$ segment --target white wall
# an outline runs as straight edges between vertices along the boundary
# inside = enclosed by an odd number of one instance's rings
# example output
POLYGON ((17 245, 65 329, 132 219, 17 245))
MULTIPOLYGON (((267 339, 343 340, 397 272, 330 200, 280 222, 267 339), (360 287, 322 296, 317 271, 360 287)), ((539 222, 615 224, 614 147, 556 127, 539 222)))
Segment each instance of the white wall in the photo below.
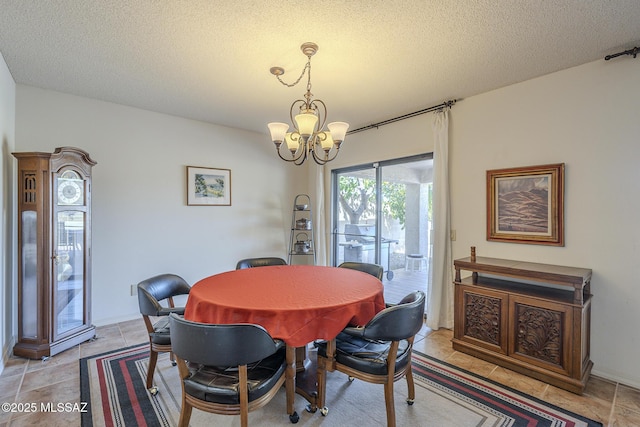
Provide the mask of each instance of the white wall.
POLYGON ((179 274, 191 283, 209 275, 235 268, 237 259, 264 255, 285 256, 293 196, 306 188, 306 171, 283 162, 273 153, 273 145, 268 136, 204 123, 21 85, 17 86, 16 151, 51 151, 60 146, 75 146, 87 151, 98 164, 93 169, 92 204, 93 212, 93 322, 100 325, 139 316, 137 298, 130 295, 130 286, 152 275, 168 272, 179 274), (232 207, 186 205, 186 165, 231 169, 232 207))
POLYGON ((0 373, 2 372, 5 362, 11 353, 13 332, 12 314, 15 306, 15 289, 12 278, 15 270, 13 266, 14 231, 12 215, 14 204, 13 180, 14 164, 10 153, 14 150, 15 138, 15 108, 16 86, 3 58, 0 53, 0 141, 1 145, 0 158, 0 186, 1 190, 0 203, 1 208, 0 225, 0 266, 0 373))
MULTIPOLYGON (((622 58, 611 61, 598 61, 462 100, 452 108, 450 118, 450 170, 452 205, 452 228, 457 230, 457 241, 453 242, 454 259, 468 256, 470 246, 476 246, 478 255, 590 268, 593 272, 592 343, 591 348, 595 374, 640 388, 640 367, 636 360, 640 352, 640 293, 634 268, 640 259, 640 198, 638 192, 640 175, 640 60, 622 58), (565 247, 560 247, 492 242, 486 242, 486 170, 549 163, 565 163, 565 247)), ((329 165, 333 168, 433 151, 432 113, 348 136, 338 161, 329 165)))

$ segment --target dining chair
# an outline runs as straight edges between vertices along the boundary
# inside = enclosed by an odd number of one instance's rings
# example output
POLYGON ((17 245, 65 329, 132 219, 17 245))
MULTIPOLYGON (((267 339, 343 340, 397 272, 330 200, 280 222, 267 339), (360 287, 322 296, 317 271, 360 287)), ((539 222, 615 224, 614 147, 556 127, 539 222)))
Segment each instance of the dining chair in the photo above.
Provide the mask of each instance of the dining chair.
POLYGON ((406 378, 408 390, 407 404, 412 405, 415 398, 415 390, 411 366, 412 347, 415 336, 422 327, 425 303, 425 294, 421 291, 416 291, 404 297, 397 305, 386 308, 377 314, 364 327, 346 327, 334 340, 318 343, 318 362, 317 375, 318 393, 317 402, 323 416, 327 415, 329 409, 325 406, 326 396, 326 372, 339 371, 348 375, 350 381, 357 378, 367 382, 384 385, 384 389, 387 420, 387 426, 396 427, 393 383, 403 377, 406 378))
POLYGON ((171 339, 178 366, 181 380, 182 396, 179 427, 188 427, 193 408, 212 413, 228 415, 240 415, 241 426, 246 427, 248 423, 248 413, 264 406, 271 401, 285 381, 286 361, 286 344, 282 341, 273 339, 262 326, 250 324, 208 324, 189 321, 175 314, 170 314, 171 339))
MULTIPOLYGON (((358 262, 351 262, 347 261, 349 262, 344 262, 339 265, 338 264, 338 268, 344 268, 356 270, 364 272, 373 276, 382 282, 384 270, 382 266, 377 264, 358 262)), ((313 346, 317 348, 319 341, 314 341, 313 346)), ((389 304, 386 305, 388 308, 389 304)))
POLYGON ((347 268, 356 270, 364 272, 376 277, 382 282, 384 270, 382 266, 377 264, 357 262, 344 262, 337 267, 342 268, 347 268))
MULTIPOLYGON (((179 295, 187 295, 190 291, 190 287, 182 277, 174 274, 161 274, 142 281, 137 285, 139 308, 148 333, 150 346, 150 353, 146 383, 146 387, 154 396, 157 392, 157 387, 153 387, 153 377, 159 352, 172 352, 168 316, 172 313, 184 314, 184 307, 176 307, 173 298, 179 295), (160 319, 152 321, 151 317, 160 319), (165 303, 164 307, 161 303, 165 303)), ((173 354, 171 354, 171 360, 174 365, 173 354)))
POLYGON ((261 257, 257 258, 249 258, 238 261, 236 266, 236 270, 248 268, 269 266, 282 265, 287 265, 287 263, 284 259, 276 257, 261 257))

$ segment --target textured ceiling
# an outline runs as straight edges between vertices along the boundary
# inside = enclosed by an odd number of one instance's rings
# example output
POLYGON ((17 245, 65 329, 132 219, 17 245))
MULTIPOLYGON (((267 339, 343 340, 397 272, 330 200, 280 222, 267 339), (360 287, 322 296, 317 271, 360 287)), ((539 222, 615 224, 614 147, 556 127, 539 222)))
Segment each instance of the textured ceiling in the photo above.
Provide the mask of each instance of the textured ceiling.
POLYGON ((307 60, 298 47, 311 40, 320 46, 312 61, 312 93, 327 103, 330 121, 346 121, 357 128, 457 98, 463 98, 592 61, 640 45, 640 0, 445 0, 401 1, 385 0, 264 1, 228 0, 0 0, 0 50, 16 83, 24 84, 229 126, 267 133, 266 122, 288 121, 289 105, 305 93, 305 80, 291 89, 282 85, 268 72, 271 66, 282 66, 286 71, 283 81, 295 82, 307 60))

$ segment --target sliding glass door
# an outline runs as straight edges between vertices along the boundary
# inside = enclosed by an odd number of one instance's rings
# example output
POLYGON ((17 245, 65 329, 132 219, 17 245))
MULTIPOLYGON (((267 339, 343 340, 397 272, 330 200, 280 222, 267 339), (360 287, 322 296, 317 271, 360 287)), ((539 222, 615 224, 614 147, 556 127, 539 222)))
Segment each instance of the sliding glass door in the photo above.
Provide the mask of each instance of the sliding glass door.
POLYGON ((419 289, 426 292, 430 278, 431 236, 431 204, 433 163, 431 154, 416 156, 341 169, 333 171, 332 190, 333 205, 332 232, 332 264, 337 265, 349 261, 374 263, 382 265, 384 269, 385 300, 391 303, 397 302, 410 292, 419 289))

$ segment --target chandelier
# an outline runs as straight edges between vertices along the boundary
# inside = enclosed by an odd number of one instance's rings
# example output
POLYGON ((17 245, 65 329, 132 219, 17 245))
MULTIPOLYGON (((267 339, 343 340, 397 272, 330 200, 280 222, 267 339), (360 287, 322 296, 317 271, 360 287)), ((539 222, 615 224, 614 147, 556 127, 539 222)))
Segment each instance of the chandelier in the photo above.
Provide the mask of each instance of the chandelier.
POLYGON ((308 77, 306 92, 303 99, 299 99, 293 102, 290 108, 290 119, 295 128, 289 133, 289 124, 277 122, 268 124, 272 140, 276 146, 276 150, 280 158, 288 162, 292 162, 297 165, 302 165, 310 156, 318 165, 323 165, 336 158, 341 145, 344 140, 349 124, 344 122, 332 122, 327 125, 328 130, 324 129, 327 116, 327 109, 325 103, 319 99, 312 99, 311 86, 311 58, 318 50, 317 44, 310 42, 302 44, 301 49, 308 59, 307 63, 298 79, 292 84, 285 83, 281 78, 284 73, 284 69, 280 67, 271 67, 270 72, 285 86, 292 87, 299 83, 306 71, 308 77), (284 142, 290 154, 282 155, 281 148, 284 142))

